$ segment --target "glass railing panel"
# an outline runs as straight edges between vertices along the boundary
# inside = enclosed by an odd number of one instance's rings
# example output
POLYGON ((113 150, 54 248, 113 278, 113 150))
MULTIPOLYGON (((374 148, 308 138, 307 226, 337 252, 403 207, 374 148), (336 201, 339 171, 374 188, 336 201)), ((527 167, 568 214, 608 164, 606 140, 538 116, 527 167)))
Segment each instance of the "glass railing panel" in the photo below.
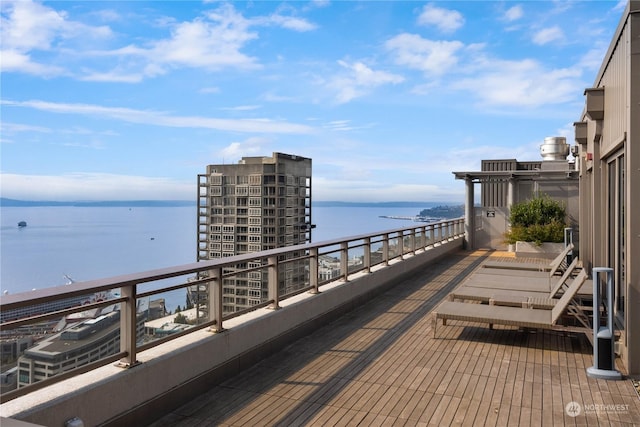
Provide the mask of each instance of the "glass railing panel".
POLYGON ((341 252, 339 249, 328 252, 321 251, 318 260, 318 283, 321 285, 336 280, 341 277, 341 252))
POLYGON ((375 266, 384 262, 384 256, 383 249, 384 245, 381 240, 372 240, 370 247, 370 252, 371 266, 375 266))
POLYGON ((391 237, 390 236, 388 246, 389 244, 389 259, 397 258, 400 254, 399 238, 397 237, 391 237))
POLYGON ((348 250, 348 273, 352 274, 361 270, 365 267, 364 260, 364 247, 362 246, 363 242, 361 241, 357 241, 352 243, 356 246, 352 247, 348 250))

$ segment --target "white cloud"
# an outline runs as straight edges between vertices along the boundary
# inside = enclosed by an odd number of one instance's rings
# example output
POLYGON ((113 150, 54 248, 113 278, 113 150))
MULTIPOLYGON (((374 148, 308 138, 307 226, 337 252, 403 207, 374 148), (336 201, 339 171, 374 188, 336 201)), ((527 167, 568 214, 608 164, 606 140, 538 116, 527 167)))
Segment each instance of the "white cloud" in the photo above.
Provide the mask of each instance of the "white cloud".
POLYGON ((248 43, 258 39, 258 33, 251 30, 252 27, 273 25, 293 31, 302 32, 314 30, 317 26, 301 18, 279 14, 249 19, 244 18, 231 4, 224 4, 216 9, 206 12, 201 16, 190 21, 176 22, 170 19, 162 24, 171 28, 169 37, 151 42, 147 47, 131 45, 107 51, 95 51, 90 54, 97 57, 106 57, 110 56, 139 58, 143 63, 133 61, 128 70, 92 71, 85 76, 83 80, 123 82, 137 83, 146 78, 164 74, 171 68, 200 68, 210 71, 219 71, 225 69, 254 70, 263 68, 256 57, 250 56, 242 52, 248 43))
POLYGON ((59 13, 51 9, 40 4, 29 1, 7 2, 7 12, 2 15, 2 28, 1 33, 4 46, 26 52, 33 49, 46 50, 50 48, 53 41, 58 34, 64 29, 66 17, 64 13, 59 13))
POLYGON ((24 72, 30 74, 42 75, 46 77, 62 74, 64 69, 56 66, 40 64, 32 58, 32 54, 37 51, 48 51, 55 50, 58 44, 65 40, 83 40, 94 37, 101 38, 110 37, 112 33, 109 27, 104 26, 94 27, 70 20, 65 12, 59 12, 41 4, 30 1, 18 1, 14 2, 3 2, 2 14, 0 24, 0 37, 2 41, 2 59, 0 63, 3 71, 16 72, 24 72))
POLYGON ((465 21, 462 15, 458 11, 440 8, 432 4, 426 4, 418 18, 418 24, 423 25, 432 25, 436 27, 441 31, 448 33, 453 32, 463 26, 465 21))
POLYGON ((347 200, 353 202, 376 202, 441 200, 452 201, 457 199, 462 200, 464 196, 464 188, 462 184, 457 191, 434 184, 389 184, 385 182, 369 181, 350 181, 346 186, 344 180, 337 180, 323 176, 314 176, 313 187, 313 199, 318 201, 341 200, 347 200))
POLYGON ((388 40, 385 44, 386 49, 392 52, 395 57, 395 63, 402 65, 428 73, 438 75, 444 74, 458 63, 458 58, 455 54, 464 47, 463 43, 456 41, 436 41, 425 39, 418 35, 413 34, 403 33, 388 40))
POLYGON ((256 110, 262 107, 258 105, 241 105, 243 106, 229 107, 221 108, 221 110, 232 111, 247 111, 256 110))
POLYGON ((574 98, 584 85, 579 79, 581 75, 579 68, 546 69, 540 62, 528 59, 520 61, 492 60, 485 59, 479 66, 474 77, 465 78, 453 83, 452 88, 462 90, 468 90, 470 94, 478 98, 483 105, 505 106, 538 107, 542 105, 562 103, 574 98))
POLYGON ((102 173, 84 173, 80 172, 56 176, 50 175, 27 175, 4 173, 0 174, 1 186, 3 197, 25 200, 75 201, 110 200, 193 200, 193 182, 183 182, 163 177, 134 176, 102 173))
POLYGON ((270 16, 265 22, 272 23, 277 25, 283 28, 295 31, 301 32, 305 32, 315 30, 318 26, 303 19, 290 16, 287 16, 276 14, 270 16))
POLYGON ((1 71, 6 72, 23 72, 28 74, 39 75, 45 77, 49 77, 62 74, 65 71, 59 67, 41 64, 33 61, 30 56, 15 50, 3 49, 0 52, 2 59, 0 62, 1 71))
MULTIPOLYGON (((227 68, 243 70, 253 70, 262 68, 257 59, 242 52, 249 42, 258 39, 258 34, 250 28, 257 26, 272 25, 299 32, 314 30, 317 26, 302 18, 278 14, 246 20, 231 4, 224 4, 190 21, 177 22, 172 19, 165 21, 162 26, 170 27, 170 36, 141 45, 131 45, 109 50, 93 50, 73 49, 74 55, 79 56, 128 58, 126 67, 122 61, 116 68, 108 69, 114 61, 106 61, 104 68, 86 68, 77 76, 80 80, 105 82, 134 83, 166 73, 172 68, 200 68, 210 71, 217 71, 227 68)), ((9 2, 2 14, 2 71, 24 72, 48 77, 64 74, 64 67, 42 64, 34 60, 32 53, 36 51, 61 51, 60 41, 74 39, 79 42, 89 37, 110 37, 113 31, 107 26, 93 27, 69 20, 66 13, 29 1, 9 2)), ((115 20, 120 18, 111 11, 105 10, 100 12, 102 19, 115 20)))
POLYGON ((598 70, 600 67, 607 51, 608 47, 605 43, 601 42, 596 42, 591 50, 585 53, 580 60, 580 65, 590 70, 598 70))
POLYGON ((269 139, 258 137, 252 137, 242 141, 233 142, 221 150, 217 154, 222 160, 223 163, 227 163, 236 162, 243 157, 259 155, 264 151, 264 145, 270 141, 269 139))
POLYGON ((337 63, 346 70, 346 73, 337 75, 328 82, 327 86, 337 92, 336 99, 338 103, 345 103, 369 93, 373 88, 388 84, 398 84, 405 80, 402 76, 382 71, 377 71, 372 69, 362 62, 356 62, 350 63, 342 60, 337 63))
POLYGON ((626 6, 627 6, 628 2, 627 0, 619 0, 615 7, 613 9, 614 11, 619 12, 625 10, 626 6))
POLYGON ((50 133, 53 131, 49 128, 34 125, 13 123, 9 123, 2 121, 4 122, 0 122, 0 129, 2 133, 7 134, 13 134, 19 132, 29 132, 50 133))
POLYGON ((85 81, 102 82, 125 83, 139 83, 144 79, 145 75, 144 73, 131 73, 121 70, 112 70, 105 72, 99 72, 89 71, 79 79, 85 81))
POLYGON ((105 107, 100 105, 56 103, 37 100, 19 102, 4 100, 0 103, 7 106, 28 108, 62 114, 76 114, 121 120, 125 122, 166 127, 215 129, 228 131, 266 133, 303 134, 312 133, 313 129, 309 126, 286 122, 267 119, 221 119, 208 117, 188 116, 172 116, 163 112, 116 107, 105 107))
POLYGON ((524 13, 522 6, 523 5, 515 5, 506 10, 504 14, 503 19, 509 22, 512 22, 518 20, 523 17, 524 13))
POLYGON ((557 26, 546 28, 539 31, 533 35, 533 42, 538 45, 544 45, 554 41, 561 41, 565 39, 564 34, 561 28, 557 26))
POLYGON ((232 67, 242 69, 251 69, 260 68, 256 60, 240 52, 241 48, 249 41, 257 38, 257 34, 249 31, 250 22, 245 19, 229 5, 225 5, 206 14, 207 19, 199 18, 189 22, 181 22, 173 27, 170 38, 156 42, 153 48, 144 52, 151 61, 158 64, 165 64, 173 66, 200 67, 212 70, 217 70, 227 67, 232 67))
POLYGON ((345 131, 352 130, 351 121, 349 120, 335 120, 329 122, 324 125, 324 128, 329 129, 335 131, 345 131))

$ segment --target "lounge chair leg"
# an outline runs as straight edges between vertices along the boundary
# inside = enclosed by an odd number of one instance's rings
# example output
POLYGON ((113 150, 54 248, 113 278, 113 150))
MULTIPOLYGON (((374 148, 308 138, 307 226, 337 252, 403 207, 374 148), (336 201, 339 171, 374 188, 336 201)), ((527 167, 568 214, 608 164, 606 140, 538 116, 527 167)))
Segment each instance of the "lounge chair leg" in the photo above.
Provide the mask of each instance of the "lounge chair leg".
POLYGON ((436 339, 437 321, 437 317, 434 315, 432 319, 433 336, 435 340, 436 339))
POLYGON ((489 329, 492 330, 493 330, 493 325, 491 322, 489 325, 489 329))

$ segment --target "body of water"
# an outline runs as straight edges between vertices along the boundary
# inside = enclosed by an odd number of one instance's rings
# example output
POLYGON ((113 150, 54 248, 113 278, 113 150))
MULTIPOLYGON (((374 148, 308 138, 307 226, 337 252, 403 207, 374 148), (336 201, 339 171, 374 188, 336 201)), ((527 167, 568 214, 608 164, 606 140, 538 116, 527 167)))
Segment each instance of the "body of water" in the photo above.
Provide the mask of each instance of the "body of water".
MULTIPOLYGON (((67 275, 78 282, 196 262, 196 207, 0 207, 0 290, 15 293, 65 284, 67 275), (19 221, 27 221, 27 227, 18 227, 19 221)), ((311 234, 314 242, 417 225, 415 221, 384 218, 380 216, 413 217, 423 208, 361 207, 314 207, 312 212, 315 228, 311 234)), ((182 304, 185 297, 181 297, 176 304, 182 304)))

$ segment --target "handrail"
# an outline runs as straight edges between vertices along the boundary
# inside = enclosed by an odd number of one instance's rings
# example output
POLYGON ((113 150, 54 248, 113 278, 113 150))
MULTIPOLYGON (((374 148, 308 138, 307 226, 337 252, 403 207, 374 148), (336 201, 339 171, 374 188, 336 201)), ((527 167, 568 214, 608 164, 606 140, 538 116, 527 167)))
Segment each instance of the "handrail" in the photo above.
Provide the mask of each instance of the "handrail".
MULTIPOLYGON (((307 291, 312 294, 318 293, 320 286, 330 281, 340 280, 348 283, 349 276, 360 272, 369 273, 376 264, 388 265, 393 259, 402 260, 405 256, 455 238, 464 234, 464 217, 414 226, 299 245, 170 267, 100 279, 9 295, 0 296, 0 311, 5 319, 0 325, 0 333, 4 334, 18 328, 93 308, 99 308, 120 303, 120 313, 119 366, 130 367, 137 364, 137 353, 141 351, 204 328, 216 333, 224 330, 224 321, 244 313, 268 306, 273 309, 279 309, 282 299, 307 291), (200 323, 180 332, 148 342, 141 342, 138 330, 141 321, 138 310, 138 301, 161 293, 187 288, 195 285, 206 288, 207 301, 203 304, 209 315, 200 323), (258 271, 266 272, 267 294, 258 305, 232 313, 223 313, 223 280, 258 271), (120 288, 120 296, 112 300, 96 302, 85 306, 78 306, 18 319, 6 319, 6 315, 13 310, 62 300, 72 297, 114 290, 120 288), (280 282, 281 274, 289 263, 299 263, 305 262, 304 282, 296 283, 293 290, 281 289, 280 282), (339 253, 339 274, 326 281, 320 278, 319 262, 322 255, 339 253), (174 283, 149 290, 142 290, 141 286, 162 280, 195 275, 178 284, 174 283), (351 250, 362 250, 362 262, 356 267, 350 268, 348 258, 351 250), (379 253, 378 260, 372 261, 372 253, 379 253), (249 262, 257 264, 248 267, 249 262)), ((87 370, 86 365, 67 370, 34 383, 3 394, 0 397, 3 402, 28 393, 35 389, 87 370)), ((103 363, 91 361, 91 367, 113 363, 113 354, 102 359, 103 363)))

